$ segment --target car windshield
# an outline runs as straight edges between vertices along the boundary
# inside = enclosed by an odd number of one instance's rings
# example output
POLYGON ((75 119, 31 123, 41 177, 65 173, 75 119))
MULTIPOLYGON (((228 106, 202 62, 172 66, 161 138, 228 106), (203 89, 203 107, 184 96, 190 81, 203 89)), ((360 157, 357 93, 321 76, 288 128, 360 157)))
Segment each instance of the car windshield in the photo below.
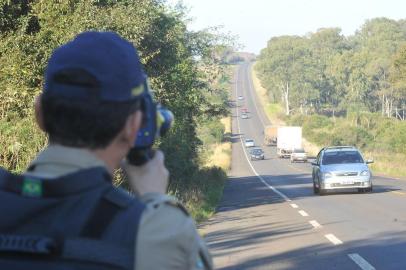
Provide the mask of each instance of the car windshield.
POLYGON ((253 140, 251 139, 246 139, 247 144, 248 143, 253 142, 253 140))
POLYGON ((322 164, 325 165, 338 164, 359 163, 363 163, 363 159, 358 151, 336 151, 332 152, 325 152, 323 156, 322 164))

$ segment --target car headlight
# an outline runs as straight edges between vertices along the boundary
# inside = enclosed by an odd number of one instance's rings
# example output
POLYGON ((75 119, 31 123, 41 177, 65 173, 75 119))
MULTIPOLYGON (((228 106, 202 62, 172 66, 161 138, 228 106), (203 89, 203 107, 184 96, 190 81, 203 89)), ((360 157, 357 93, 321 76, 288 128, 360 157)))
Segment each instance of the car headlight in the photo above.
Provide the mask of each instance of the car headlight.
POLYGON ((331 178, 333 176, 332 173, 328 172, 324 173, 323 174, 323 178, 326 179, 331 178))
POLYGON ((369 171, 367 170, 365 170, 361 172, 360 176, 368 176, 369 175, 369 171))

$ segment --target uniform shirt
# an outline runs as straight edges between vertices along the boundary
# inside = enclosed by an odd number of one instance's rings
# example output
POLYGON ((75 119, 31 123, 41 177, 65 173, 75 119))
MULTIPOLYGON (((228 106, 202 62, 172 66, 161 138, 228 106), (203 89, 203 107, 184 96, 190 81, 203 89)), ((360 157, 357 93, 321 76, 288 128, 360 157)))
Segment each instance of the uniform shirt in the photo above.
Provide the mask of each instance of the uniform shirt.
MULTIPOLYGON (((147 205, 141 217, 137 236, 136 251, 136 260, 135 269, 140 270, 167 270, 213 269, 213 265, 211 257, 204 242, 198 234, 193 220, 182 206, 174 198, 167 195, 156 193, 150 193, 143 195, 140 199, 147 205)), ((103 167, 107 168, 104 162, 98 158, 88 150, 61 146, 59 145, 50 145, 38 155, 36 159, 32 162, 29 170, 24 174, 46 179, 50 179, 59 177, 80 170, 95 167, 103 167)))

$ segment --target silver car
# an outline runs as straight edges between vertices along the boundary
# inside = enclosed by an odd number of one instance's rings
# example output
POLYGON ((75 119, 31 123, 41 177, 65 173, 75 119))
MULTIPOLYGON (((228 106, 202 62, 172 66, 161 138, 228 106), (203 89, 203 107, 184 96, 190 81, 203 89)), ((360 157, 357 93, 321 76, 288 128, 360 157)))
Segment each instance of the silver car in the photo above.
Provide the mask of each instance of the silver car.
POLYGON ((292 163, 298 161, 307 162, 307 153, 303 150, 305 149, 294 149, 291 154, 290 157, 291 164, 292 163))
POLYGON ((357 148, 350 146, 338 146, 336 147, 327 147, 322 149, 317 156, 316 161, 312 163, 313 167, 312 176, 314 193, 322 195, 331 190, 348 189, 357 189, 358 192, 372 192, 371 172, 367 164, 372 163, 374 160, 369 160, 365 161, 357 148))

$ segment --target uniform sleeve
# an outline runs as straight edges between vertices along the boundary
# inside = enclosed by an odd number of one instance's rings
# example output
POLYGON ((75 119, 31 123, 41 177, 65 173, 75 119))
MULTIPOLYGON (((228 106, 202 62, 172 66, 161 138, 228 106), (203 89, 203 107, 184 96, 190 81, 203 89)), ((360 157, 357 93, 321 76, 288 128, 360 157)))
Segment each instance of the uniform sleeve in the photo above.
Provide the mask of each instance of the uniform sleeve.
POLYGON ((204 242, 198 234, 193 220, 177 202, 172 197, 157 194, 153 196, 149 196, 146 201, 146 208, 141 218, 140 224, 137 236, 135 269, 140 270, 153 270, 175 269, 180 270, 209 269, 213 269, 211 258, 204 242))

